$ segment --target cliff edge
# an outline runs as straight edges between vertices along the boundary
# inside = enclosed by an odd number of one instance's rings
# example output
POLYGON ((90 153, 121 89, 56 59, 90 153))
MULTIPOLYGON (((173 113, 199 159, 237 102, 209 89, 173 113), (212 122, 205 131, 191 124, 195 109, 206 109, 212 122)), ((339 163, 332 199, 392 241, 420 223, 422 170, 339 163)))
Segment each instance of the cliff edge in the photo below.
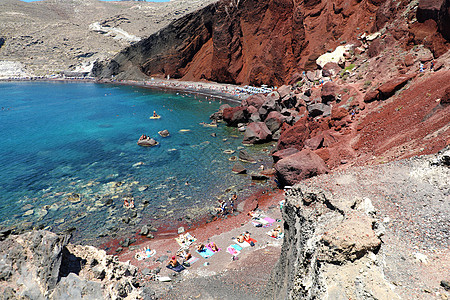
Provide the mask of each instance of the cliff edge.
POLYGON ((450 249, 448 240, 450 207, 448 182, 450 178, 449 157, 450 153, 448 148, 437 155, 418 157, 377 166, 359 168, 319 176, 299 183, 286 193, 286 202, 283 212, 285 236, 279 261, 273 272, 267 298, 281 299, 446 299, 447 294, 440 284, 449 268, 450 249))

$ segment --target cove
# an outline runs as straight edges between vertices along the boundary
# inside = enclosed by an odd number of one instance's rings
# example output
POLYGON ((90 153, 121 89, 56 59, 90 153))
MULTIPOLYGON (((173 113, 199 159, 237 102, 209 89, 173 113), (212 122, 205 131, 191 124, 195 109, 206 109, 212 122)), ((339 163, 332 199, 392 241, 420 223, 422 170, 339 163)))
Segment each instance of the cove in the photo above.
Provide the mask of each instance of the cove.
MULTIPOLYGON (((217 127, 201 126, 202 122, 209 122, 209 117, 225 102, 208 97, 151 90, 138 87, 90 83, 44 82, 1 82, 0 87, 0 131, 1 135, 0 152, 0 227, 43 228, 56 232, 72 231, 74 241, 98 245, 100 240, 135 231, 140 225, 151 223, 162 227, 177 221, 189 222, 209 216, 219 197, 229 197, 231 193, 238 192, 240 196, 249 195, 257 186, 249 181, 248 176, 232 174, 233 159, 243 147, 241 133, 220 123, 217 127), (157 139, 160 145, 153 147, 140 147, 136 143, 141 133, 157 139), (123 204, 124 199, 134 199, 135 209, 124 209, 123 204), (154 121, 149 118, 155 110, 162 118, 154 121), (171 134, 164 138, 157 134, 165 128, 171 134)), ((260 163, 244 165, 250 170, 256 169, 262 164, 266 164, 268 145, 245 147, 246 151, 258 159, 260 163)))

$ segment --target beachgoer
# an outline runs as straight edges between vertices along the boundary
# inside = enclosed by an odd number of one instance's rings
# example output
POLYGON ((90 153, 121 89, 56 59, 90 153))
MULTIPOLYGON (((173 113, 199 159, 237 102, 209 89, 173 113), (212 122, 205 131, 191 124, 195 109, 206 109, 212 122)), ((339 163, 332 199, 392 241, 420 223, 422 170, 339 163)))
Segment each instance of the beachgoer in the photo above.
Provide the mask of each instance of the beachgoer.
POLYGON ((179 263, 178 260, 177 262, 176 256, 172 256, 171 260, 169 261, 169 265, 167 266, 176 267, 180 264, 179 263))
POLYGON ((178 256, 182 258, 184 262, 188 260, 193 257, 192 256, 191 253, 190 254, 189 249, 180 249, 177 253, 178 256))
POLYGON ((243 237, 244 235, 244 240, 248 242, 250 242, 250 233, 247 231, 246 230, 244 234, 243 237))
POLYGON ((219 250, 219 249, 215 243, 213 241, 211 244, 210 242, 210 247, 213 252, 218 252, 219 250))
POLYGON ((204 251, 205 251, 205 245, 202 243, 200 243, 197 247, 197 251, 201 252, 204 251))
POLYGON ((127 208, 130 206, 130 205, 127 199, 124 199, 124 203, 123 206, 127 208))
POLYGON ((277 227, 270 232, 270 235, 275 238, 278 238, 282 232, 281 227, 279 224, 277 227))
POLYGON ((135 207, 134 204, 134 199, 131 199, 130 203, 129 204, 129 208, 134 208, 135 207))
POLYGON ((225 215, 227 206, 225 201, 224 200, 220 200, 219 203, 220 207, 215 209, 219 212, 219 214, 225 215))
POLYGON ((246 240, 244 240, 244 236, 245 235, 241 234, 237 237, 237 241, 240 243, 242 243, 246 240))

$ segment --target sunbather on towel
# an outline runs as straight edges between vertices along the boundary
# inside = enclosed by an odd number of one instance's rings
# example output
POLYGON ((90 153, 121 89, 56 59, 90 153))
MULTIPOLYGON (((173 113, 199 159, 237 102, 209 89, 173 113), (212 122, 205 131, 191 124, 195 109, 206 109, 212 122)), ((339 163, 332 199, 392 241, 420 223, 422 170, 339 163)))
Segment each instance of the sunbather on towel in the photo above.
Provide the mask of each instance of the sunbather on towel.
POLYGON ((270 235, 275 238, 278 238, 282 233, 281 227, 279 224, 277 227, 270 232, 270 235))
POLYGON ((210 247, 213 252, 218 252, 219 250, 219 249, 215 243, 213 242, 209 244, 210 247))
POLYGON ((201 252, 204 251, 205 251, 205 245, 202 243, 200 243, 197 247, 197 251, 201 252))
POLYGON ((244 240, 248 242, 250 242, 250 237, 251 239, 250 234, 248 231, 245 231, 244 235, 242 236, 244 236, 244 240))
POLYGON ((182 249, 177 252, 177 255, 182 258, 184 262, 190 259, 193 256, 189 253, 189 249, 182 249))
POLYGON ((240 243, 243 243, 245 240, 244 235, 242 234, 237 237, 237 241, 240 243))
POLYGON ((176 256, 172 256, 171 260, 169 262, 168 267, 174 268, 178 266, 179 264, 179 263, 176 258, 176 256))

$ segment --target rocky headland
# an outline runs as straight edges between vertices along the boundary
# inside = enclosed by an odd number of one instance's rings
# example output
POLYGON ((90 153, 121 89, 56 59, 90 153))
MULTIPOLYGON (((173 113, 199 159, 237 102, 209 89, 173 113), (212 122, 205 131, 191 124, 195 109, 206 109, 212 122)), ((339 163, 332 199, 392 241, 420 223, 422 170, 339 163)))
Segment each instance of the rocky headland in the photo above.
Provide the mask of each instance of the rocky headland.
MULTIPOLYGON (((126 33, 114 31, 132 39, 118 47, 115 56, 92 55, 92 74, 102 79, 131 80, 148 80, 150 76, 188 80, 210 80, 230 84, 277 85, 272 93, 249 96, 236 107, 224 106, 210 118, 239 128, 243 135, 243 145, 277 141, 272 153, 274 168, 251 175, 260 178, 275 178, 279 188, 286 188, 282 213, 284 233, 283 244, 260 247, 233 264, 222 262, 207 269, 197 266, 190 272, 170 276, 174 282, 168 285, 148 280, 161 269, 150 270, 133 259, 134 246, 124 245, 118 260, 92 247, 71 245, 65 237, 42 231, 17 235, 5 229, 0 236, 2 296, 61 299, 67 294, 98 298, 235 299, 239 297, 246 299, 448 299, 450 180, 449 166, 450 122, 450 0, 421 1, 284 1, 222 0, 188 13, 169 24, 141 34, 121 24, 126 33), (267 269, 273 268, 271 275, 254 276, 264 272, 262 265, 267 269)), ((219 240, 228 241, 232 231, 248 225, 242 215, 208 224, 219 240)), ((96 35, 109 26, 96 18, 88 21, 96 35)), ((6 46, 11 37, 0 40, 0 54, 12 55, 6 46)), ((146 241, 143 245, 167 248, 167 242, 146 241)), ((240 205, 241 213, 256 208, 257 198, 252 205, 240 205)), ((152 266, 165 263, 168 258, 163 255, 152 261, 152 266)), ((118 6, 131 8, 142 4, 122 2, 118 6)), ((269 202, 272 211, 280 199, 274 196, 269 202)), ((246 171, 236 162, 235 173, 246 171)), ((204 235, 212 231, 198 229, 198 236, 204 235)), ((45 0, 44 5, 57 5, 55 1, 45 0)), ((26 66, 28 61, 16 59, 26 66)))

